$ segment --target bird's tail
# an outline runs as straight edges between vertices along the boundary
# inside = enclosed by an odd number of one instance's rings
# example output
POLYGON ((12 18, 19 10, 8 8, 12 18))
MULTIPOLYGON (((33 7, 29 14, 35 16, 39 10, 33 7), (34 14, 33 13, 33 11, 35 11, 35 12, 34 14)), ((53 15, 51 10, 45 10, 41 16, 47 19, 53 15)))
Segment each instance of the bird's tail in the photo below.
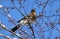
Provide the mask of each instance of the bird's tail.
POLYGON ((18 28, 22 25, 19 24, 17 25, 13 28, 12 27, 11 31, 14 32, 18 29, 20 29, 18 28))

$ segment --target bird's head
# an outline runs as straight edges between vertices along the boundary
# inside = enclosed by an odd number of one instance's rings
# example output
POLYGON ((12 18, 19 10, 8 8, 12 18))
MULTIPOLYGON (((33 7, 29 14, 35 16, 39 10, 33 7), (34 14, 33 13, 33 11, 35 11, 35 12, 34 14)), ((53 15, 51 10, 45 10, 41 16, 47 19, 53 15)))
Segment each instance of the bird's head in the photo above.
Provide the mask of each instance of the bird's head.
POLYGON ((33 18, 36 18, 36 12, 34 8, 33 10, 32 8, 31 13, 33 16, 33 18))

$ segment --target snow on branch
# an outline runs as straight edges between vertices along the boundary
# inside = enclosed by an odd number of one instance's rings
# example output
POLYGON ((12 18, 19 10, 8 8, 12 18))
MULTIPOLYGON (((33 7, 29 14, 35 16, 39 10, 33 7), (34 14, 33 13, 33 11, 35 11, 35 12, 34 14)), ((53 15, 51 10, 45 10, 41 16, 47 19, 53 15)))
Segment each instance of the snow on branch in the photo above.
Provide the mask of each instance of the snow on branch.
POLYGON ((22 39, 21 36, 15 33, 8 29, 5 25, 0 22, 0 26, 4 29, 8 31, 18 37, 22 39))

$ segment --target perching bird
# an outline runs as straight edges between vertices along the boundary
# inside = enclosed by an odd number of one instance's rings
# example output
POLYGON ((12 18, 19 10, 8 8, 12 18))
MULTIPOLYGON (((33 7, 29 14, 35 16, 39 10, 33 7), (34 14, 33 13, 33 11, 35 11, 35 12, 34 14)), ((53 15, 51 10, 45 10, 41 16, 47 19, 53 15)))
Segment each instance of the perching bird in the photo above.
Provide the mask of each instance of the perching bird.
POLYGON ((21 19, 22 20, 17 21, 18 23, 15 27, 10 30, 13 32, 14 32, 18 29, 19 29, 20 26, 24 25, 28 25, 34 22, 35 22, 36 18, 36 13, 35 9, 32 9, 30 14, 21 19))

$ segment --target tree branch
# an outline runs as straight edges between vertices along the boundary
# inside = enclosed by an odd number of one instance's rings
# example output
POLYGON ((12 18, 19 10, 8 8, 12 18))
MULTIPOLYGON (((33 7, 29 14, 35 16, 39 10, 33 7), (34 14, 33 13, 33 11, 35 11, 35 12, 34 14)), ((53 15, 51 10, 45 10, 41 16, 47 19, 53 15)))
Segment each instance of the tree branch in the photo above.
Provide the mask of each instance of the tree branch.
POLYGON ((21 36, 13 32, 12 31, 5 27, 5 25, 3 25, 0 21, 0 26, 4 29, 8 31, 18 37, 22 39, 21 36))

